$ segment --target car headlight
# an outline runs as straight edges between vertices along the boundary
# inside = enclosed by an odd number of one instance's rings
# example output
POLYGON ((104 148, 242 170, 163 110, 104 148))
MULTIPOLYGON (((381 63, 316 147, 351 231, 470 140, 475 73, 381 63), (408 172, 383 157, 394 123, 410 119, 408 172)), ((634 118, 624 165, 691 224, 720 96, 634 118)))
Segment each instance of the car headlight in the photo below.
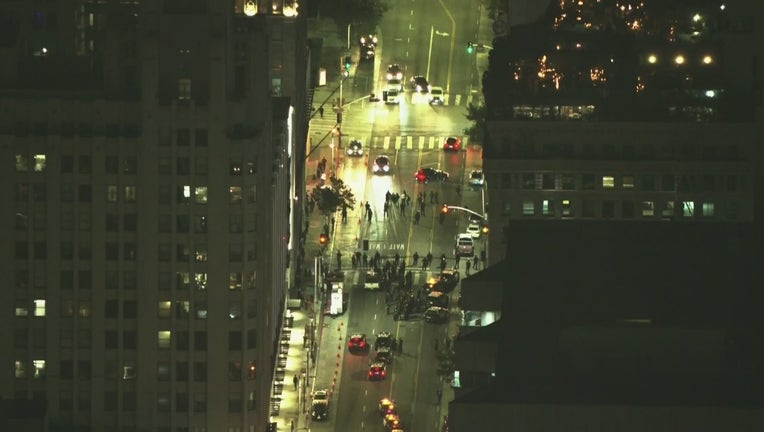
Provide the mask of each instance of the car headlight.
POLYGON ((378 165, 375 164, 373 167, 373 171, 375 172, 379 171, 379 169, 378 165))
POLYGON ((421 91, 422 89, 423 88, 419 85, 417 85, 416 88, 417 91, 421 91))
POLYGON ((362 149, 358 149, 357 152, 360 156, 361 155, 363 154, 363 150, 362 149))
POLYGON ((387 73, 386 77, 388 81, 392 79, 392 75, 391 73, 387 73))
POLYGON ((385 165, 383 168, 383 171, 388 172, 389 170, 389 166, 385 165))

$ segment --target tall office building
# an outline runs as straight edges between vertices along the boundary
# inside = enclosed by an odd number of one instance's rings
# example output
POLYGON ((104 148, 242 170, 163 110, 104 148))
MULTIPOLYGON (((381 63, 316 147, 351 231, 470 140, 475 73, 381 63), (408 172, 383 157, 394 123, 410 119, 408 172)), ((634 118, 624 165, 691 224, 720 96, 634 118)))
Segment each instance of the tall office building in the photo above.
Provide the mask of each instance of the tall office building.
POLYGON ((507 37, 495 40, 490 67, 484 79, 487 117, 484 157, 492 238, 488 259, 494 264, 505 257, 506 233, 514 221, 530 219, 589 219, 691 222, 750 222, 761 209, 754 206, 754 196, 761 180, 755 176, 755 166, 761 163, 762 154, 757 143, 762 135, 760 45, 762 27, 754 23, 761 2, 747 1, 650 2, 578 1, 549 2, 544 12, 527 8, 528 2, 509 0, 507 12, 515 24, 507 37))
POLYGON ((0 397, 45 400, 52 430, 203 432, 249 432, 266 430, 275 354, 287 292, 294 276, 293 249, 301 225, 299 205, 307 124, 306 97, 308 60, 305 23, 294 2, 193 0, 115 1, 64 0, 55 2, 4 2, 0 14, 0 183, 7 207, 0 214, 0 270, 10 281, 0 295, 0 365, 0 397))

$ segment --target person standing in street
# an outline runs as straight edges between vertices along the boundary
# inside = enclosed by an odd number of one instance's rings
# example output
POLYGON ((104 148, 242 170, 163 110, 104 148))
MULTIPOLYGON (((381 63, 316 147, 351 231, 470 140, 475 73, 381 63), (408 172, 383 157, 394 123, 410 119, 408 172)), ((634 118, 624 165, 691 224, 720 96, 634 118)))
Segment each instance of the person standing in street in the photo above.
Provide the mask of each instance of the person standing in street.
POLYGON ((322 119, 324 118, 324 110, 323 106, 320 106, 318 110, 319 114, 322 119))
POLYGON ((437 399, 437 403, 440 404, 442 399, 442 391, 441 389, 437 389, 436 393, 437 399))
POLYGON ((299 377, 296 375, 294 375, 293 379, 294 389, 297 390, 299 383, 299 377))
POLYGON ((401 354, 403 353, 403 342, 402 338, 399 338, 398 341, 398 346, 397 344, 398 349, 398 353, 401 354))
POLYGON ((413 264, 415 267, 418 263, 419 256, 417 252, 414 252, 413 257, 412 255, 413 260, 413 264))
POLYGON ((337 265, 338 271, 341 271, 342 265, 341 265, 342 263, 341 258, 342 260, 342 255, 341 251, 338 250, 336 255, 337 265))

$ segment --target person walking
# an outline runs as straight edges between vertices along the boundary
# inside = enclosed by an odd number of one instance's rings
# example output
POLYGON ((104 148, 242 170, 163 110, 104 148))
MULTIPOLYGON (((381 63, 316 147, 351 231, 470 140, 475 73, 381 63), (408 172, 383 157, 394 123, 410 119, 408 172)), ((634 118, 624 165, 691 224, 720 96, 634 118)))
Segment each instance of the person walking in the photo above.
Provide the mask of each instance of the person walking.
POLYGON ((320 106, 318 110, 319 114, 322 119, 324 118, 324 110, 323 106, 320 106))
POLYGON ((418 264, 419 256, 417 252, 414 252, 413 257, 412 255, 413 261, 413 265, 416 266, 418 264))
POLYGON ((293 379, 294 389, 297 390, 299 383, 299 377, 296 375, 294 375, 293 379))
POLYGON ((437 399, 437 404, 440 404, 442 399, 442 393, 443 393, 441 389, 437 389, 436 393, 437 399))
POLYGON ((466 262, 466 274, 468 275, 470 274, 471 262, 472 261, 468 260, 466 262))
POLYGON ((397 346, 398 350, 398 353, 401 354, 403 353, 403 341, 401 337, 400 339, 399 337, 397 346))
POLYGON ((341 251, 338 250, 336 255, 337 265, 338 270, 341 271, 341 267, 342 267, 341 263, 342 255, 341 251))
POLYGON ((418 225, 421 217, 421 215, 419 211, 418 210, 415 214, 414 220, 414 224, 417 225, 418 225))
POLYGON ((472 267, 477 271, 479 266, 479 260, 477 255, 476 254, 473 258, 473 263, 472 267))

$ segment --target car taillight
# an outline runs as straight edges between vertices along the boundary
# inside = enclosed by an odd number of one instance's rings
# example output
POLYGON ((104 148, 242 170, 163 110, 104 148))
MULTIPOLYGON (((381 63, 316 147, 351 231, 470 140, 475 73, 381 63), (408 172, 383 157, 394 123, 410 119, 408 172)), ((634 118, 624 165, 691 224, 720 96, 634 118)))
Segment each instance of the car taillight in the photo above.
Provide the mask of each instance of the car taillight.
POLYGON ((362 341, 358 344, 362 347, 364 347, 366 345, 365 341, 362 341))
POLYGON ((383 370, 381 373, 381 374, 383 377, 386 376, 386 371, 383 370))
POLYGON ((373 376, 373 372, 371 371, 369 371, 369 375, 370 377, 373 376))

